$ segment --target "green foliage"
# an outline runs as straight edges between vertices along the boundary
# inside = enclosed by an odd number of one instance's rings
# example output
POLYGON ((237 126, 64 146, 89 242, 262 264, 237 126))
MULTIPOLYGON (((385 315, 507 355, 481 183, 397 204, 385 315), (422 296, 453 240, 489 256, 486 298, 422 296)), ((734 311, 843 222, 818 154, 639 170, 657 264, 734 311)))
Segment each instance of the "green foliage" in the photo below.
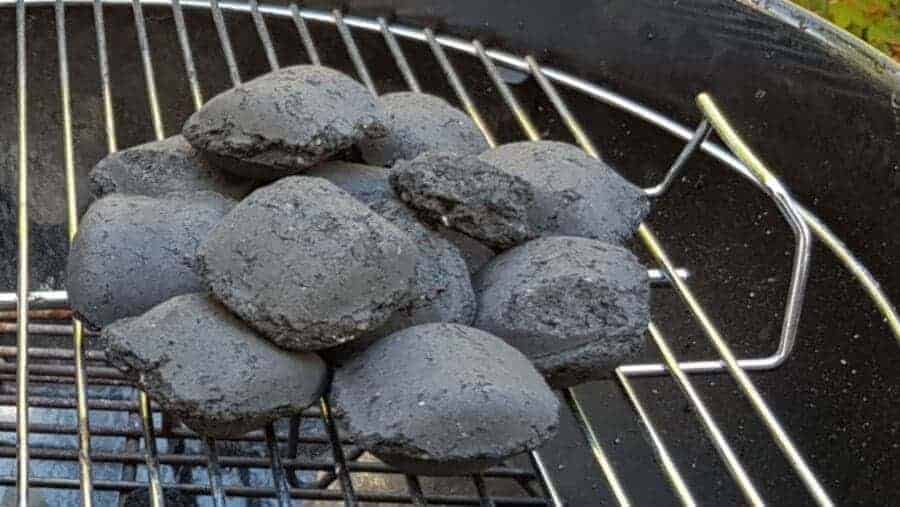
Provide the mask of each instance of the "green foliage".
POLYGON ((792 0, 799 5, 813 11, 870 43, 870 44, 900 61, 900 0, 792 0))

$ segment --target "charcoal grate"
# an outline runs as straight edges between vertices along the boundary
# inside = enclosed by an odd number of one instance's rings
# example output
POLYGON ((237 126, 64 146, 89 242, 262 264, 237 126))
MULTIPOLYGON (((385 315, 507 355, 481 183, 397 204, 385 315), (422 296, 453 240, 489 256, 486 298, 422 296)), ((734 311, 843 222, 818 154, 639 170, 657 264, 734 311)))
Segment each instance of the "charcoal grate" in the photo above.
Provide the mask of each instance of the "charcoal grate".
MULTIPOLYGON (((292 20, 310 62, 322 62, 307 22, 329 24, 336 29, 360 80, 374 95, 377 90, 352 31, 378 32, 409 90, 422 90, 397 38, 427 45, 458 100, 493 147, 498 143, 445 51, 451 50, 476 57, 529 140, 540 139, 540 131, 500 74, 498 65, 532 75, 577 142, 590 156, 599 157, 599 152, 555 87, 569 88, 629 113, 687 143, 660 183, 645 190, 650 197, 665 194, 695 152, 703 151, 753 183, 770 197, 795 232, 796 244, 790 289, 778 349, 770 356, 738 359, 687 284, 688 271, 676 268, 654 232, 644 223, 637 234, 660 267, 649 271, 654 284, 674 287, 719 354, 714 360, 678 362, 657 322, 650 325, 649 334, 665 362, 623 365, 616 370, 618 380, 647 433, 663 471, 678 498, 687 506, 697 502, 632 385, 632 378, 672 375, 747 501, 758 506, 765 502, 695 387, 690 375, 723 372, 730 373, 813 498, 819 505, 833 505, 832 499, 745 372, 778 368, 793 351, 814 238, 825 244, 861 283, 899 340, 900 324, 895 310, 871 275, 818 218, 796 201, 737 135, 709 95, 700 95, 698 105, 706 118, 692 130, 636 102, 556 69, 541 66, 532 56, 521 57, 423 29, 390 24, 384 18, 370 19, 297 7, 195 0, 35 0, 2 1, 0 7, 15 7, 17 32, 18 176, 18 292, 0 294, 0 313, 15 310, 15 323, 0 322, 0 331, 17 333, 16 347, 1 347, 0 361, 0 380, 16 379, 15 390, 1 383, 0 407, 15 407, 16 423, 0 421, 0 432, 15 432, 17 446, 0 446, 0 458, 17 458, 16 475, 0 476, 0 485, 16 486, 18 505, 27 505, 31 489, 76 490, 83 505, 92 505, 98 491, 126 492, 149 487, 154 506, 164 503, 163 489, 174 489, 203 498, 218 507, 236 498, 266 498, 278 505, 289 505, 294 499, 327 500, 355 506, 361 502, 425 505, 564 505, 539 452, 530 453, 529 468, 502 465, 470 478, 473 495, 429 495, 419 477, 406 475, 382 463, 360 460, 363 452, 338 434, 327 398, 301 415, 231 441, 204 440, 159 411, 147 396, 130 388, 122 375, 104 362, 104 353, 85 349, 86 332, 77 321, 58 323, 71 317, 65 291, 31 291, 29 285, 28 159, 26 9, 53 5, 57 32, 69 240, 77 233, 76 179, 65 17, 67 6, 91 6, 93 13, 108 152, 118 150, 104 15, 105 7, 132 8, 153 131, 158 140, 166 137, 143 6, 171 8, 193 105, 197 109, 205 102, 182 9, 210 10, 232 85, 242 80, 222 11, 251 17, 270 68, 280 65, 265 18, 276 17, 292 20), (403 493, 376 493, 358 489, 353 476, 362 473, 401 477, 406 487, 403 493), (36 460, 78 464, 78 479, 30 476, 30 463, 36 460), (228 483, 226 469, 267 471, 266 484, 250 486, 228 483), (29 334, 72 337, 72 349, 29 347, 29 334), (63 423, 29 419, 29 408, 46 412, 75 410, 75 420, 63 423), (61 435, 78 439, 71 449, 45 448, 31 444, 44 435, 61 435), (491 496, 488 480, 514 482, 520 496, 491 496), (311 444, 327 449, 330 459, 299 458, 298 447, 311 444), (117 450, 91 449, 92 440, 101 437, 120 439, 125 445, 117 450), (221 449, 240 444, 253 447, 259 455, 224 455, 221 449), (41 390, 48 385, 62 385, 74 396, 51 396, 41 390), (322 431, 309 433, 304 421, 320 421, 322 431), (707 139, 714 130, 728 148, 707 139), (107 478, 110 464, 115 465, 116 479, 107 478), (315 474, 313 480, 300 479, 304 472, 315 474), (165 442, 165 450, 157 449, 157 438, 165 442)), ((589 421, 576 390, 563 393, 614 497, 623 506, 631 502, 589 421)))

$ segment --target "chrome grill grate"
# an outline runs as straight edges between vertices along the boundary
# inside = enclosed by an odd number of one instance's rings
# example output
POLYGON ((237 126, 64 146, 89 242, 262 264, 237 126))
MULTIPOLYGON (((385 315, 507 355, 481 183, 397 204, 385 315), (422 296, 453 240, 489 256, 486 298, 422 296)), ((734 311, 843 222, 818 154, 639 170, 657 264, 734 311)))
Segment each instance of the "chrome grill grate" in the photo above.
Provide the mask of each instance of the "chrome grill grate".
MULTIPOLYGON (((0 377, 8 381, 15 372, 16 390, 0 392, 0 405, 16 406, 17 424, 0 422, 0 432, 17 432, 18 448, 0 447, 0 457, 17 458, 17 475, 0 477, 0 484, 17 487, 19 505, 26 505, 29 488, 80 490, 82 503, 90 505, 97 491, 125 492, 149 486, 153 501, 162 502, 164 488, 206 497, 216 507, 234 498, 268 498, 278 505, 289 505, 292 499, 329 500, 357 506, 358 502, 466 505, 563 505, 540 453, 530 453, 529 467, 502 466, 471 478, 471 494, 430 495, 418 477, 406 476, 403 493, 368 492, 353 484, 356 473, 398 476, 398 471, 379 463, 358 460, 362 452, 337 434, 326 399, 302 416, 242 437, 243 443, 265 451, 264 456, 230 456, 221 454, 222 442, 203 440, 158 412, 146 395, 128 389, 120 372, 104 364, 102 352, 85 350, 85 332, 78 322, 59 324, 69 317, 65 292, 29 290, 28 123, 26 9, 54 6, 57 37, 69 240, 77 230, 76 167, 67 49, 66 6, 87 5, 93 9, 106 141, 110 153, 119 147, 104 15, 104 9, 131 7, 140 54, 152 129, 158 140, 175 128, 164 123, 143 6, 171 8, 192 104, 197 109, 205 101, 182 8, 210 10, 231 84, 241 83, 241 73, 222 11, 251 18, 270 68, 280 65, 265 18, 285 18, 293 21, 309 62, 323 61, 307 22, 334 26, 359 79, 375 95, 378 91, 352 31, 378 33, 408 89, 422 89, 397 38, 427 46, 457 99, 494 147, 498 142, 444 49, 451 49, 476 59, 517 121, 526 139, 540 139, 540 130, 499 73, 498 65, 532 76, 578 144, 593 157, 600 154, 556 88, 561 85, 629 113, 687 143, 661 183, 646 190, 651 196, 665 193, 695 151, 704 151, 763 190, 783 213, 797 237, 790 290, 778 349, 770 356, 739 360, 686 283, 687 272, 675 267, 654 232, 644 223, 637 234, 660 269, 650 271, 655 284, 671 284, 700 324, 719 356, 707 361, 678 362, 667 339, 656 322, 650 326, 650 337, 664 359, 664 363, 623 365, 616 370, 618 380, 647 433, 663 471, 678 498, 687 506, 698 503, 633 386, 632 378, 672 375, 749 504, 763 504, 762 496, 698 392, 690 374, 728 372, 746 396, 814 500, 824 506, 833 502, 747 375, 747 370, 770 370, 783 364, 793 349, 809 263, 810 243, 813 236, 830 248, 866 289, 899 340, 900 319, 869 273, 817 217, 797 203, 736 136, 708 96, 697 100, 707 118, 693 131, 633 101, 561 71, 540 66, 531 55, 524 58, 485 48, 481 43, 436 35, 432 30, 391 25, 386 21, 290 7, 194 0, 16 1, 17 39, 18 170, 18 292, 0 295, 0 311, 15 310, 16 323, 0 323, 0 331, 17 333, 17 347, 0 347, 0 357, 17 363, 0 363, 0 377), (78 463, 79 479, 32 476, 28 464, 37 460, 78 463), (249 486, 226 483, 224 468, 268 470, 266 485, 249 486), (29 421, 27 408, 76 412, 76 424, 63 425, 29 421), (77 436, 77 446, 67 450, 30 447, 29 434, 77 436), (28 347, 30 334, 72 337, 72 348, 28 347), (28 392, 29 382, 35 387, 56 384, 74 388, 74 397, 52 397, 28 392), (110 437, 125 439, 125 449, 113 452, 90 450, 91 438, 110 437), (331 460, 298 459, 298 445, 328 446, 331 460), (87 422, 97 412, 122 414, 129 424, 104 426, 87 422), (119 479, 95 478, 95 465, 120 464, 119 479), (89 391, 103 386, 119 388, 130 395, 122 399, 89 395, 89 391), (204 469, 204 480, 174 481, 170 476, 183 469, 204 469), (515 497, 491 495, 491 483, 508 482, 521 494, 515 497), (321 421, 322 431, 312 434, 302 433, 303 419, 321 421), (706 139, 714 128, 732 152, 706 139), (314 482, 302 482, 297 473, 319 472, 314 482), (158 452, 156 439, 166 439, 166 452, 158 452)), ((575 389, 563 393, 614 497, 624 506, 630 499, 592 426, 575 389)))

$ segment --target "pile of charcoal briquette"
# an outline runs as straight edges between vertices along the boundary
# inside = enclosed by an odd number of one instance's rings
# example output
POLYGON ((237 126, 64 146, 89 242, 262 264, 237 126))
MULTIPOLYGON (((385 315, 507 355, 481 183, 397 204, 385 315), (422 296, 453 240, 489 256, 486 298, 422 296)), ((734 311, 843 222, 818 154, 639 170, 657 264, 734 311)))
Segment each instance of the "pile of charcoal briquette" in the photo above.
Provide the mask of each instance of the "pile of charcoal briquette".
POLYGON ((279 70, 217 95, 185 123, 182 135, 116 152, 97 164, 90 177, 96 199, 85 214, 68 258, 67 287, 72 307, 87 326, 98 330, 109 360, 169 412, 197 432, 210 437, 234 437, 300 411, 327 393, 347 435, 372 454, 409 473, 438 474, 472 473, 545 443, 557 429, 559 404, 553 390, 608 376, 612 368, 640 351, 650 312, 647 272, 623 245, 650 210, 646 196, 603 162, 566 143, 518 142, 490 149, 468 117, 439 98, 422 93, 394 93, 374 98, 358 82, 330 68, 300 65, 279 70))

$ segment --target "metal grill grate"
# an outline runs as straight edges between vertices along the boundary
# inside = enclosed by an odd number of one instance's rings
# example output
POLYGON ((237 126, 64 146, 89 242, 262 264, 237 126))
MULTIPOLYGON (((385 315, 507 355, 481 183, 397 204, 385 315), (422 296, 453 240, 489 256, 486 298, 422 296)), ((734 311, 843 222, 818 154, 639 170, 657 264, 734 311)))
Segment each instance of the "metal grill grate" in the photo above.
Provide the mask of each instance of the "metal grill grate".
MULTIPOLYGON (((400 474, 382 463, 358 461, 362 451, 338 434, 326 399, 303 415, 242 437, 243 444, 264 446, 264 456, 220 456, 221 441, 203 440, 160 413, 143 392, 124 399, 88 396, 89 389, 107 386, 128 389, 121 373, 105 364, 103 352, 84 350, 85 331, 76 320, 69 324, 43 323, 71 318, 65 292, 29 290, 28 161, 26 7, 53 5, 56 15, 69 240, 77 230, 76 179, 65 17, 67 5, 92 4, 108 151, 118 150, 104 15, 104 6, 132 7, 154 134, 161 140, 165 135, 143 5, 171 8, 193 104, 198 109, 204 101, 182 8, 210 9, 232 84, 242 81, 222 10, 251 16, 270 68, 280 65, 266 22, 266 16, 292 19, 310 62, 322 62, 307 21, 335 26, 359 78, 374 95, 378 91, 353 36, 352 29, 379 33, 409 89, 422 89, 396 38, 423 43, 429 48, 458 99, 493 147, 497 142, 444 50, 448 48, 476 57, 529 140, 539 139, 539 130, 500 75, 497 64, 532 75, 580 146, 592 156, 600 154, 556 89, 559 84, 627 112, 687 143, 661 183, 645 190, 651 197, 665 193, 695 151, 704 151, 760 188, 774 201, 796 234, 794 265, 778 350, 768 357, 738 359, 686 283, 687 272, 675 267, 654 232, 644 223, 637 234, 660 268, 650 272, 655 284, 671 283, 709 338, 719 357, 704 361, 679 362, 657 323, 650 324, 650 335, 665 363, 623 365, 616 370, 617 378, 646 430, 664 473, 679 499, 688 506, 697 503, 632 385, 630 378, 672 375, 749 504, 763 504, 761 495, 695 388, 690 373, 728 372, 734 379, 817 504, 832 505, 827 492, 746 374, 746 370, 770 370, 785 362, 793 348, 810 259, 808 254, 813 236, 824 243, 861 283, 900 340, 900 319, 870 274, 818 218, 795 201, 738 137, 710 97, 701 94, 697 103, 707 118, 693 131, 635 102, 556 69, 541 67, 531 55, 524 58, 482 47, 482 43, 435 35, 431 30, 392 25, 383 20, 343 16, 340 11, 324 12, 288 7, 192 0, 15 1, 16 8, 18 135, 18 292, 0 295, 0 311, 15 310, 16 323, 0 323, 0 330, 17 334, 17 347, 0 347, 0 359, 16 359, 16 366, 0 362, 0 374, 6 379, 15 372, 16 392, 0 394, 0 405, 16 406, 16 424, 0 423, 0 431, 16 431, 18 448, 0 447, 0 457, 17 458, 17 475, 0 477, 0 485, 16 485, 19 505, 27 505, 29 488, 80 489, 82 504, 91 506, 94 491, 128 491, 149 486, 154 505, 163 504, 163 488, 209 497, 213 505, 224 506, 228 497, 267 498, 286 506, 292 499, 331 500, 353 505, 359 502, 468 505, 563 505, 539 452, 530 453, 530 469, 502 465, 470 478, 474 495, 426 495, 418 476, 405 476, 405 493, 374 493, 355 489, 352 473, 400 474), (79 479, 30 476, 30 459, 78 463, 79 479), (260 486, 226 485, 223 468, 269 469, 268 484, 260 486), (76 410, 76 425, 29 423, 27 407, 55 410, 76 410), (46 449, 29 447, 29 434, 77 436, 77 449, 46 449), (71 336, 72 349, 29 347, 29 334, 71 336), (74 385, 74 398, 63 398, 29 394, 29 380, 36 386, 51 384, 74 385), (166 472, 183 467, 205 469, 205 483, 168 481, 166 472), (91 451, 91 437, 125 438, 125 451, 91 451), (100 412, 122 413, 130 424, 88 426, 89 415, 100 412), (329 446, 332 460, 310 460, 297 457, 299 445, 329 446), (517 485, 520 497, 491 496, 486 480, 504 480, 517 485), (94 464, 121 464, 119 479, 95 479, 94 464), (156 438, 178 443, 181 453, 159 453, 156 438), (303 420, 321 420, 323 431, 311 434, 302 433, 303 420), (298 480, 297 472, 321 472, 313 483, 298 480), (714 129, 732 152, 706 139, 714 129), (197 453, 184 452, 185 442, 197 443, 197 453)), ((563 392, 613 494, 622 506, 631 502, 593 429, 576 390, 563 392)))

